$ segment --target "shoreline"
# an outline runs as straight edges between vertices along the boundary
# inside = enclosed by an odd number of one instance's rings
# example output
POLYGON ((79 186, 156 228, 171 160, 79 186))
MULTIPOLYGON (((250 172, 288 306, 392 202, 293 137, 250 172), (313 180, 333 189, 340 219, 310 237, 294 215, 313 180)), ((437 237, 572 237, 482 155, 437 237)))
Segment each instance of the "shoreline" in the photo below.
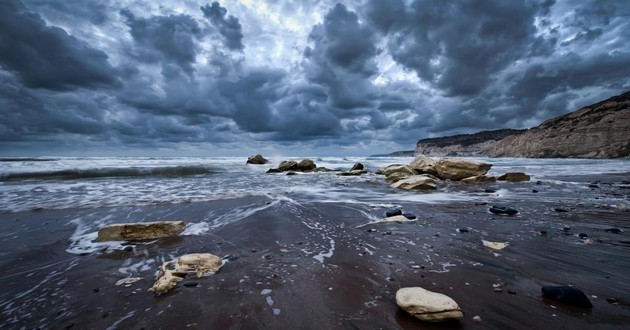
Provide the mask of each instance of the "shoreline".
POLYGON ((463 328, 475 326, 494 328, 550 328, 555 327, 613 329, 629 324, 630 261, 626 257, 630 247, 628 209, 607 204, 611 194, 625 194, 617 199, 629 201, 630 197, 618 174, 587 177, 570 193, 551 184, 530 182, 522 184, 495 183, 467 188, 472 193, 486 186, 516 192, 501 197, 480 193, 471 200, 434 204, 400 201, 403 210, 418 216, 418 221, 408 224, 383 224, 354 228, 382 215, 385 209, 362 204, 330 203, 304 200, 272 202, 265 196, 182 204, 32 211, 0 214, 1 277, 7 288, 0 296, 0 323, 2 327, 85 328, 101 329, 115 325, 122 328, 198 327, 237 328, 283 327, 306 328, 463 328), (66 252, 77 227, 67 222, 79 218, 87 222, 176 218, 195 223, 212 218, 212 212, 242 209, 244 217, 197 234, 134 245, 131 251, 120 250, 77 255, 66 252), (187 278, 174 290, 159 297, 148 291, 160 263, 180 254, 202 252, 235 256, 217 274, 201 279, 187 278), (419 286, 449 295, 458 302, 465 314, 461 322, 435 325, 420 322, 399 309, 393 298, 398 287, 419 286), (589 311, 577 310, 541 299, 540 286, 552 284, 571 284, 584 291, 595 307, 589 311), (520 210, 516 217, 498 217, 488 212, 489 205, 498 201, 520 210), (498 252, 483 248, 480 239, 511 242, 509 247, 498 252), (114 285, 125 277, 142 278, 128 287, 114 285), (603 230, 612 226, 625 231, 616 235, 603 230), (589 235, 592 245, 577 237, 578 232, 589 235), (503 292, 495 293, 492 284, 502 284, 503 292), (607 303, 606 298, 618 298, 619 305, 607 303), (246 211, 258 205, 261 209, 248 215, 246 211), (569 212, 554 212, 553 207, 566 208, 569 212), (541 191, 526 198, 533 187, 541 191), (589 183, 598 181, 598 188, 588 188, 589 183), (471 320, 479 314, 481 323, 471 320), (548 236, 538 235, 544 229, 548 236))

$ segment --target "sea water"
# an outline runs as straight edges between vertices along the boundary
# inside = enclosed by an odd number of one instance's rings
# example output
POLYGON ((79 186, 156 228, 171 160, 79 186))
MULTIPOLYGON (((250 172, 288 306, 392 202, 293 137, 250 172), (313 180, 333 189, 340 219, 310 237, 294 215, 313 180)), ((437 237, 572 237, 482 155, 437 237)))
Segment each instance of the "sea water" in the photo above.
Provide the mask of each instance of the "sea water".
MULTIPOLYGON (((84 208, 162 204, 190 203, 255 196, 265 196, 272 199, 287 198, 321 202, 339 202, 368 204, 413 201, 424 203, 438 203, 472 198, 470 194, 440 189, 431 193, 413 194, 391 194, 381 176, 370 174, 359 177, 342 177, 333 172, 325 173, 309 173, 292 176, 281 174, 264 174, 268 169, 287 159, 283 157, 271 158, 268 165, 248 165, 245 158, 239 157, 39 157, 35 158, 0 158, 0 212, 11 212, 47 209, 84 208)), ((630 160, 549 159, 495 158, 472 158, 494 164, 488 175, 499 175, 506 172, 518 171, 527 173, 536 180, 565 175, 585 175, 605 173, 630 173, 630 160)), ((379 168, 392 164, 409 164, 411 157, 303 157, 314 160, 317 166, 337 170, 349 170, 353 164, 359 162, 372 172, 379 168)), ((293 158, 298 161, 303 158, 293 158)))

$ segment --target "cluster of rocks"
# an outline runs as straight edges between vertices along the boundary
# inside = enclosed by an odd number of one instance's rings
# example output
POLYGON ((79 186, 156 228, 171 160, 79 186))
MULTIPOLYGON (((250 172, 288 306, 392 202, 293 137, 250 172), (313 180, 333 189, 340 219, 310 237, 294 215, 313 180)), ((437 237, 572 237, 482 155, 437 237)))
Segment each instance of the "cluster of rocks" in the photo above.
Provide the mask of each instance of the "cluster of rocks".
MULTIPOLYGON (((160 268, 158 278, 154 284, 149 290, 159 294, 167 292, 173 288, 188 275, 194 274, 198 277, 204 277, 215 273, 220 269, 223 264, 223 260, 218 256, 208 253, 195 253, 183 255, 173 260, 171 260, 163 263, 160 268)), ((107 241, 139 241, 178 236, 183 232, 186 226, 185 222, 181 221, 155 221, 156 222, 110 224, 100 228, 98 232, 96 240, 100 242, 107 241)), ((122 282, 120 281, 116 284, 123 283, 133 283, 127 279, 122 282)), ((134 283, 138 278, 134 278, 134 283)))
POLYGON ((386 181, 390 183, 392 187, 407 190, 415 190, 436 189, 439 180, 445 180, 458 181, 469 184, 485 183, 494 182, 498 180, 512 182, 529 181, 530 177, 524 173, 518 172, 510 172, 497 177, 485 175, 493 165, 481 162, 455 158, 443 158, 437 161, 429 157, 423 155, 419 155, 409 164, 394 164, 377 170, 375 174, 381 174, 386 176, 386 181))
MULTIPOLYGON (((420 287, 406 287, 399 289, 396 293, 396 302, 399 307, 418 319, 428 322, 440 322, 463 319, 464 314, 459 305, 450 297, 444 294, 430 291, 420 287)), ((543 298, 548 299, 564 304, 580 308, 592 308, 593 306, 586 295, 581 290, 570 286, 563 285, 559 286, 545 286, 541 288, 543 298)), ((495 291, 502 291, 501 284, 495 285, 495 291)), ((480 316, 476 316, 472 319, 476 321, 481 321, 480 316)))
MULTIPOLYGON (((309 159, 304 159, 298 162, 294 160, 287 160, 283 161, 275 168, 271 168, 265 173, 285 173, 288 175, 295 175, 299 172, 303 173, 320 172, 332 172, 333 170, 323 167, 318 167, 315 162, 309 159)), ((360 163, 356 163, 349 171, 339 171, 336 175, 345 176, 356 176, 368 173, 370 172, 360 163)), ((261 165, 267 164, 269 161, 259 154, 251 156, 247 159, 246 164, 261 165)))

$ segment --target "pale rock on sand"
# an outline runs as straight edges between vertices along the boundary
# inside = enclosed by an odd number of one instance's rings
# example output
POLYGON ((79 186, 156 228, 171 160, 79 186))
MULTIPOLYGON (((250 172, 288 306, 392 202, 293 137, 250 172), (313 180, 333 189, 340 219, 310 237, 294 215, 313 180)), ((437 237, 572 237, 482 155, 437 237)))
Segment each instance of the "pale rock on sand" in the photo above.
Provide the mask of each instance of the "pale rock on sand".
POLYGON ((495 242, 484 240, 482 240, 483 245, 491 249, 497 250, 501 250, 509 246, 509 243, 505 242, 495 242))
POLYGON ((463 314, 457 303, 451 298, 443 294, 429 291, 421 287, 406 287, 398 290, 396 294, 396 302, 398 306, 418 319, 429 322, 440 322, 450 320, 457 320, 463 318, 463 314))
POLYGON ((195 253, 181 256, 179 258, 165 262, 161 265, 160 269, 159 278, 149 290, 159 294, 166 292, 175 287, 177 282, 182 281, 187 274, 194 274, 198 277, 202 277, 214 274, 220 269, 223 263, 221 258, 215 255, 208 253, 195 253))
POLYGON ((185 223, 182 221, 158 221, 154 222, 112 224, 99 229, 96 241, 121 241, 144 240, 176 236, 183 232, 185 228, 185 223))
POLYGON ((439 177, 443 179, 447 179, 457 181, 470 177, 484 175, 489 171, 492 166, 491 164, 461 159, 449 158, 444 158, 439 160, 434 167, 439 177))
POLYGON ((436 189, 436 180, 428 176, 424 175, 414 175, 409 177, 408 177, 398 181, 392 184, 391 187, 406 190, 431 190, 436 189))

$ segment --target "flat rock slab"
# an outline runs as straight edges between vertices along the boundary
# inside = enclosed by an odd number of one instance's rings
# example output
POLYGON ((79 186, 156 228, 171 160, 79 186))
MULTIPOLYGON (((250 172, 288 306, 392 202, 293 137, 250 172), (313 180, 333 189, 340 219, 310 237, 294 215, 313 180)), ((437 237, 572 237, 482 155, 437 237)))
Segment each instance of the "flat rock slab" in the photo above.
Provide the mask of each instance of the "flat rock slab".
POLYGON ((152 239, 176 236, 185 230, 185 222, 181 221, 157 221, 155 222, 113 224, 100 228, 98 232, 97 241, 127 241, 152 239))
POLYGON ((457 320, 463 318, 463 314, 457 303, 451 298, 443 294, 429 291, 421 287, 408 287, 399 289, 396 293, 396 302, 398 306, 418 319, 429 322, 439 322, 451 320, 457 320))

